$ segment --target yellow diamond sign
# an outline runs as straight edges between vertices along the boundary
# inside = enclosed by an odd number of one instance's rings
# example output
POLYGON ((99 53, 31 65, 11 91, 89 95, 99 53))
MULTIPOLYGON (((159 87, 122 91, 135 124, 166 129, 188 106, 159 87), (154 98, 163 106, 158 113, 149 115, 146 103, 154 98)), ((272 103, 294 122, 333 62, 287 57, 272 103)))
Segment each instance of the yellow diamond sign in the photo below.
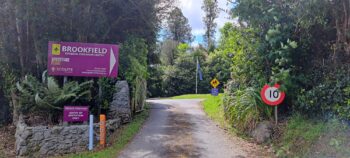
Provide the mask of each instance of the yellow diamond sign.
POLYGON ((60 44, 52 44, 52 55, 60 55, 60 44))
POLYGON ((221 83, 215 78, 216 79, 211 80, 210 84, 215 88, 221 83))

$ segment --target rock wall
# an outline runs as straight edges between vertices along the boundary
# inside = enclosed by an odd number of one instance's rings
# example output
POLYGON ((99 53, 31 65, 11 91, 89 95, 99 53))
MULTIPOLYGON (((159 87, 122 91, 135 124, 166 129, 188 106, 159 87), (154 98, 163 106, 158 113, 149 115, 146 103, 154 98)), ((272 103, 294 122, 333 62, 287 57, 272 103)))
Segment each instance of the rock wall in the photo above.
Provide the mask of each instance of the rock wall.
POLYGON ((122 123, 126 123, 131 121, 131 113, 130 98, 130 94, 129 87, 127 81, 118 81, 115 86, 116 90, 116 92, 113 97, 113 100, 109 107, 108 117, 109 119, 113 119, 120 118, 122 123))
MULTIPOLYGON (((25 123, 23 119, 20 119, 17 125, 16 134, 16 153, 18 157, 45 157, 55 155, 60 155, 69 153, 73 153, 87 150, 89 137, 89 125, 81 125, 59 126, 50 127, 46 126, 28 127, 25 123)), ((107 120, 107 137, 111 135, 116 129, 120 127, 120 119, 114 119, 112 120, 107 120)), ((97 144, 99 133, 99 125, 97 122, 94 126, 94 143, 97 144)))

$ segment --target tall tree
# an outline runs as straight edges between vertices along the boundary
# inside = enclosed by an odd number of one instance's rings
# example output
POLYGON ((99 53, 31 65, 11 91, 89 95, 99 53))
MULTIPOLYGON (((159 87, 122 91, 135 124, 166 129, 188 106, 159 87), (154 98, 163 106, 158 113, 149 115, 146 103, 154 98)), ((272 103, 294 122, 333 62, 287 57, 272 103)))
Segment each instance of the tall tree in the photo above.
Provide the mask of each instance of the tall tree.
POLYGON ((203 17, 203 21, 205 25, 205 31, 204 40, 206 43, 207 48, 208 50, 212 48, 214 46, 215 38, 215 34, 217 25, 215 21, 216 18, 218 17, 219 11, 217 0, 204 0, 203 3, 202 9, 205 13, 205 16, 203 17))
POLYGON ((177 7, 175 7, 170 14, 167 23, 167 38, 178 42, 184 43, 188 43, 192 42, 193 38, 191 32, 192 29, 191 28, 188 22, 188 20, 183 14, 181 10, 177 7))
POLYGON ((178 53, 176 47, 177 49, 178 43, 177 41, 166 39, 162 44, 160 52, 160 59, 163 65, 173 65, 175 63, 175 59, 176 59, 178 53))

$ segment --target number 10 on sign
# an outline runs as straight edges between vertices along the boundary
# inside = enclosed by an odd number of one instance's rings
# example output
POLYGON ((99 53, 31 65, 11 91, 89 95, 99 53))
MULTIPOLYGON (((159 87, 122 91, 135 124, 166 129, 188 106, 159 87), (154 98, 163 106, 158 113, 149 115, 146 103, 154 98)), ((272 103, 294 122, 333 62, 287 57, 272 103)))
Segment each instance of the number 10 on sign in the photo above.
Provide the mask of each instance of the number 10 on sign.
POLYGON ((277 106, 282 103, 285 97, 285 93, 280 91, 279 90, 280 85, 278 84, 273 85, 275 86, 270 87, 269 85, 265 85, 262 89, 260 94, 262 99, 266 104, 271 106, 275 106, 275 115, 276 125, 277 123, 277 106))

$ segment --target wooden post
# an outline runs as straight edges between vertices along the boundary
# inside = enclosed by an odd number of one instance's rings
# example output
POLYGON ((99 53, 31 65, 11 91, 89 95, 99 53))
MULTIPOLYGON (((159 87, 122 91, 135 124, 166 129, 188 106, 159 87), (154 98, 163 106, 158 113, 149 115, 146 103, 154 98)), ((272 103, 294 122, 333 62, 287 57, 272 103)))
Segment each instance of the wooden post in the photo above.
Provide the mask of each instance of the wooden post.
POLYGON ((101 114, 100 117, 100 145, 103 147, 105 147, 106 143, 106 116, 103 114, 101 114))

